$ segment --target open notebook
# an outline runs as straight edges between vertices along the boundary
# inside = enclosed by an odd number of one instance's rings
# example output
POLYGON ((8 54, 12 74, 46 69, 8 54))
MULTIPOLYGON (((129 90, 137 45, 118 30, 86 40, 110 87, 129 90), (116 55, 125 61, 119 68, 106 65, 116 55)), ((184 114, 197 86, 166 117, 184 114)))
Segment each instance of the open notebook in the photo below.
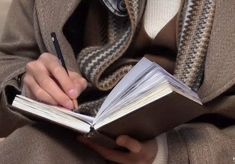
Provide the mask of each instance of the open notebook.
POLYGON ((93 136, 96 134, 101 134, 113 138, 121 134, 126 134, 141 140, 149 139, 161 133, 187 121, 201 114, 203 110, 203 107, 198 95, 187 86, 170 74, 157 64, 143 57, 129 72, 116 86, 107 97, 96 116, 97 117, 92 117, 70 111, 61 107, 48 105, 25 97, 21 95, 17 95, 14 100, 12 105, 18 110, 22 112, 34 115, 53 122, 75 130, 81 133, 88 134, 93 134, 87 136, 93 136))

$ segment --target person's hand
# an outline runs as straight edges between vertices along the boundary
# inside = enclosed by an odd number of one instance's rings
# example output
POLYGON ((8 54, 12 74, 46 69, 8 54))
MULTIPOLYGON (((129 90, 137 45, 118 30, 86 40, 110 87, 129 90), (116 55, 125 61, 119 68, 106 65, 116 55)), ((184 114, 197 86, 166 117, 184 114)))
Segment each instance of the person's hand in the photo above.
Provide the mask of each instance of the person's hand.
POLYGON ((60 105, 64 107, 69 109, 73 109, 74 107, 72 99, 76 99, 80 94, 87 86, 87 83, 85 79, 80 76, 77 72, 68 71, 69 75, 67 73, 56 56, 48 53, 43 53, 37 60, 30 62, 26 65, 26 72, 23 78, 23 85, 25 96, 47 103, 53 105, 60 105))
POLYGON ((155 139, 142 143, 130 137, 125 135, 122 135, 117 138, 116 143, 120 146, 127 149, 129 151, 127 152, 119 151, 117 150, 109 149, 100 145, 96 144, 92 142, 88 139, 83 138, 79 138, 80 141, 87 145, 91 148, 96 151, 102 156, 106 159, 117 163, 126 164, 151 164, 154 160, 157 153, 158 148, 157 147, 157 143, 155 139))

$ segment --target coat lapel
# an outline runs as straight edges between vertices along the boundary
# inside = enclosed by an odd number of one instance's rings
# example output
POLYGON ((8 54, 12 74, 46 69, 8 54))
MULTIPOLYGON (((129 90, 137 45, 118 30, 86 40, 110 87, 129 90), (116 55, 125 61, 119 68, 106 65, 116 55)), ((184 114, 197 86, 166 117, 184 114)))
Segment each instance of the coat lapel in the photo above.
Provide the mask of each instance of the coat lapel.
POLYGON ((199 94, 203 101, 203 102, 207 102, 222 94, 225 91, 232 87, 235 83, 235 19, 234 15, 235 11, 235 0, 229 0, 225 1, 221 0, 216 0, 216 7, 214 20, 212 30, 208 51, 205 66, 205 74, 204 81, 199 91, 199 94))
POLYGON ((65 61, 68 67, 73 70, 78 71, 77 65, 73 51, 70 45, 66 39, 63 33, 63 27, 66 22, 75 9, 76 9, 80 2, 80 0, 71 0, 67 1, 61 0, 38 0, 36 1, 35 2, 35 9, 37 13, 39 26, 44 43, 48 51, 54 54, 56 54, 56 53, 53 46, 50 35, 51 32, 55 32, 57 35, 59 42, 61 46, 62 53, 64 54, 65 61))
MULTIPOLYGON (((203 102, 207 102, 218 96, 235 84, 235 46, 235 38, 234 40, 235 32, 235 17, 233 16, 235 9, 235 5, 234 0, 227 0, 226 2, 222 0, 216 0, 216 8, 214 21, 206 60, 205 75, 203 83, 199 91, 199 94, 203 101, 203 102)), ((65 23, 69 17, 77 7, 81 0, 71 0, 66 2, 63 0, 36 0, 35 3, 35 9, 37 13, 38 17, 38 21, 41 31, 42 37, 48 51, 56 55, 54 48, 51 41, 50 34, 52 31, 56 32, 59 41, 61 45, 61 49, 65 56, 65 61, 70 69, 78 71, 76 60, 72 49, 70 45, 63 34, 62 29, 65 23)), ((132 17, 138 20, 132 22, 132 25, 136 26, 134 22, 138 22, 143 12, 133 14, 132 17)), ((139 6, 144 6, 145 0, 140 0, 139 3, 143 3, 139 6)), ((128 6, 130 11, 131 6, 128 6)))

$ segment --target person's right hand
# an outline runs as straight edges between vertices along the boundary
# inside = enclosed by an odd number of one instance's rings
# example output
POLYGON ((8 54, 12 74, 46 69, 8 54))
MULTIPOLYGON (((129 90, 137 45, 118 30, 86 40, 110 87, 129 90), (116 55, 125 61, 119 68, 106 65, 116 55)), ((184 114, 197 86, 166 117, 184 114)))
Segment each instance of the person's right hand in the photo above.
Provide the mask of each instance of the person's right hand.
POLYGON ((26 65, 26 72, 23 78, 23 91, 25 96, 53 105, 60 105, 64 107, 69 109, 73 109, 74 107, 72 100, 77 98, 83 90, 87 87, 87 83, 85 79, 79 74, 68 70, 69 76, 60 63, 57 57, 51 54, 47 53, 43 53, 37 60, 30 62, 26 65))

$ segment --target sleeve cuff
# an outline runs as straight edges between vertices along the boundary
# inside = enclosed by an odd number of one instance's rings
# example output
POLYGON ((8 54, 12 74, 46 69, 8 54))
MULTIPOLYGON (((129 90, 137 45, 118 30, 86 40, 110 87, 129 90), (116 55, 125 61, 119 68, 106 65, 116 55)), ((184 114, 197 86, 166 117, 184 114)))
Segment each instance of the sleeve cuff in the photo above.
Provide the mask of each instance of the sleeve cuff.
POLYGON ((168 158, 168 153, 167 138, 165 133, 161 134, 160 136, 156 137, 156 141, 158 146, 158 151, 156 156, 153 162, 153 164, 167 164, 168 158))

